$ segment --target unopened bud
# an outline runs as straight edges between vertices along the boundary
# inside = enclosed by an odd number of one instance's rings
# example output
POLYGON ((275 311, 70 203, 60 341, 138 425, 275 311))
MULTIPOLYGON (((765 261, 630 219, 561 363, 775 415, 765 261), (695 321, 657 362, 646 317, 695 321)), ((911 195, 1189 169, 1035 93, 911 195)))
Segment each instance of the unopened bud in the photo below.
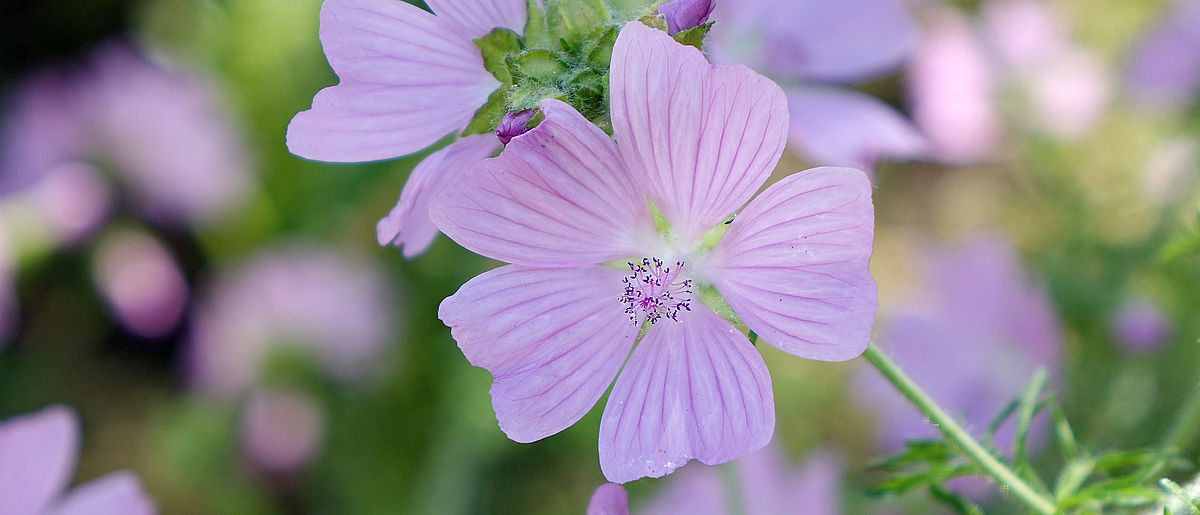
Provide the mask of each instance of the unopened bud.
POLYGON ((665 19, 669 34, 673 36, 680 32, 702 25, 707 22, 715 6, 712 0, 670 0, 659 5, 656 11, 665 19))
POLYGON ((525 133, 531 129, 526 125, 534 118, 538 111, 534 109, 528 109, 504 114, 496 130, 496 135, 502 144, 507 145, 511 139, 525 133))

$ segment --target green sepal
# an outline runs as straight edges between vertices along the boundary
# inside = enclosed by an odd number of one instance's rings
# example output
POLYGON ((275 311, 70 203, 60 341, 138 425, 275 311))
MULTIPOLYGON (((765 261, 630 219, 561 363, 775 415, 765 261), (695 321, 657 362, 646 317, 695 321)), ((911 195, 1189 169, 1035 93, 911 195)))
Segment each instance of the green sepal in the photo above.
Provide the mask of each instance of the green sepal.
POLYGON ((488 34, 480 38, 474 40, 474 44, 480 49, 485 69, 505 85, 511 84, 513 80, 506 61, 507 56, 518 53, 522 50, 522 44, 519 35, 506 28, 497 28, 488 34))
POLYGON ((655 13, 646 15, 637 19, 642 23, 652 28, 660 30, 664 32, 668 32, 668 28, 664 17, 655 13))
POLYGON ((708 22, 701 25, 676 33, 673 37, 676 41, 682 44, 692 46, 698 49, 702 49, 703 40, 707 35, 714 22, 708 22))
POLYGON ((612 51, 620 30, 616 27, 599 27, 587 36, 585 49, 586 53, 586 58, 591 67, 598 69, 607 70, 610 64, 612 51))
POLYGON ((528 17, 524 32, 524 38, 529 47, 536 48, 549 48, 554 41, 550 34, 545 15, 538 0, 527 0, 527 7, 528 17))
POLYGON ((590 31, 594 27, 606 24, 611 20, 607 9, 601 0, 546 0, 546 20, 552 38, 568 41, 576 40, 590 31))
POLYGON ((567 102, 567 95, 557 88, 553 86, 537 84, 532 82, 522 81, 523 82, 512 90, 509 96, 509 110, 514 111, 518 111, 537 108, 541 100, 548 98, 552 98, 567 102))
POLYGON ((463 136, 486 133, 495 131, 501 119, 506 112, 510 87, 503 86, 490 95, 487 102, 477 111, 462 133, 463 136))
POLYGON ((567 66, 558 54, 544 49, 531 49, 518 55, 510 56, 507 60, 507 68, 515 79, 528 78, 544 84, 552 84, 567 71, 567 66))

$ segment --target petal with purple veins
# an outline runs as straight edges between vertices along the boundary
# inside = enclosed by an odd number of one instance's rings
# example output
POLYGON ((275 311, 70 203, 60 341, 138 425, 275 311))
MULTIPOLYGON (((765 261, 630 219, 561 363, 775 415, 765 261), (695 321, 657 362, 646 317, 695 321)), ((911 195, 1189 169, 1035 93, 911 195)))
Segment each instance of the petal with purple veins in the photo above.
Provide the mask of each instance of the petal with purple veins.
POLYGON ((426 4, 440 17, 454 22, 466 30, 468 37, 474 39, 483 37, 496 28, 505 28, 518 33, 522 32, 527 20, 527 0, 426 0, 426 4))
POLYGON ((769 187, 739 214, 702 266, 704 273, 745 324, 765 341, 795 356, 824 361, 844 361, 858 356, 866 349, 877 305, 876 286, 867 268, 873 246, 874 216, 870 182, 864 173, 856 169, 821 167, 794 174, 769 187))
POLYGON ((599 446, 601 469, 610 481, 622 483, 645 477, 662 477, 693 459, 712 465, 734 460, 760 449, 770 441, 774 427, 774 406, 770 379, 764 361, 742 333, 702 304, 696 304, 678 323, 664 320, 652 327, 638 345, 618 379, 610 395, 601 420, 599 446))
POLYGON ((411 258, 424 252, 439 232, 428 216, 429 207, 436 195, 449 186, 455 184, 470 167, 488 157, 497 147, 495 137, 489 134, 466 136, 429 155, 414 168, 401 192, 397 204, 376 226, 377 238, 380 245, 391 245, 402 248, 404 257, 411 258))
POLYGON ((682 241, 694 240, 742 206, 766 180, 776 164, 786 143, 787 109, 784 93, 773 82, 741 65, 713 66, 694 48, 677 43, 665 33, 633 21, 623 28, 614 47, 610 69, 611 116, 616 140, 626 164, 646 193, 655 203, 682 241))
POLYGON ((528 133, 515 137, 498 157, 480 162, 461 178, 460 185, 444 190, 433 202, 429 214, 436 226, 462 246, 488 257, 511 263, 534 266, 573 266, 599 263, 640 254, 648 235, 653 235, 653 221, 646 203, 620 159, 612 139, 568 105, 556 100, 544 100, 540 107, 546 119, 528 133))
POLYGON ((322 90, 314 97, 312 108, 297 115, 289 125, 287 139, 289 149, 298 156, 325 161, 354 162, 393 158, 415 152, 464 127, 500 84, 484 68, 480 51, 457 26, 412 5, 394 0, 327 0, 321 10, 320 36, 327 58, 342 82, 322 90))
POLYGON ((470 363, 493 373, 492 400, 500 427, 512 440, 527 443, 555 434, 576 422, 591 409, 611 383, 628 354, 640 327, 631 321, 616 297, 621 293, 623 273, 616 269, 597 266, 545 269, 508 265, 477 276, 440 304, 439 317, 451 330, 451 334, 470 363))

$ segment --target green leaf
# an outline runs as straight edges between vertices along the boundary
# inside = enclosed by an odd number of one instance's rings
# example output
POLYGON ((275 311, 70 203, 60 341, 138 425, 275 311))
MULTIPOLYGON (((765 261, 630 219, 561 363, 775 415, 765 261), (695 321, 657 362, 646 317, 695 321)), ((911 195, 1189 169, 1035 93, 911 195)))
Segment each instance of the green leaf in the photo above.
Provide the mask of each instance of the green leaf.
POLYGON ((950 459, 956 455, 943 440, 908 440, 903 451, 869 466, 868 470, 880 470, 893 469, 923 463, 943 461, 950 459))
POLYGON ((674 39, 681 44, 692 46, 698 49, 702 50, 703 41, 713 24, 713 22, 710 22, 685 30, 679 32, 675 34, 674 39))
POLYGON ((607 24, 611 21, 608 11, 601 0, 546 0, 546 18, 551 38, 569 41, 577 40, 592 31, 594 27, 607 24))
POLYGON ((1134 507, 1160 503, 1165 499, 1167 494, 1161 490, 1137 484, 1127 477, 1100 483, 1081 490, 1061 501, 1058 506, 1062 510, 1090 504, 1098 504, 1108 507, 1134 507))
POLYGON ((479 109, 463 131, 462 135, 482 134, 495 131, 502 117, 507 111, 508 96, 509 88, 503 86, 491 94, 484 106, 479 109))
POLYGON ((510 55, 520 52, 522 50, 520 36, 510 30, 503 28, 497 28, 488 34, 480 38, 474 40, 474 44, 480 49, 485 69, 505 85, 512 84, 513 80, 509 70, 506 58, 510 55))
POLYGON ((939 485, 931 485, 929 488, 930 494, 937 500, 947 505, 957 513, 964 515, 983 515, 982 509, 978 506, 959 495, 939 485))
POLYGON ((507 69, 511 72, 513 77, 522 78, 526 77, 545 84, 553 84, 562 74, 566 73, 567 68, 558 54, 544 49, 532 49, 508 58, 507 69))
POLYGON ((757 333, 752 330, 750 330, 747 335, 749 340, 751 344, 756 346, 757 345, 758 337, 757 333))
POLYGON ((1075 459, 1079 452, 1079 445, 1064 412, 1058 402, 1052 397, 1048 397, 1045 403, 1051 417, 1054 427, 1056 435, 1064 455, 1068 460, 1075 459))
POLYGON ((1053 496, 1056 501, 1061 501, 1076 492, 1088 478, 1094 469, 1095 465, 1095 458, 1086 458, 1069 461, 1064 467, 1057 478, 1053 496))
POLYGON ((1040 395, 1047 382, 1047 371, 1043 368, 1038 368, 1022 392, 1017 409, 1017 419, 1014 434, 1014 464, 1018 466, 1026 461, 1026 453, 1028 434, 1032 420, 1037 410, 1040 395))

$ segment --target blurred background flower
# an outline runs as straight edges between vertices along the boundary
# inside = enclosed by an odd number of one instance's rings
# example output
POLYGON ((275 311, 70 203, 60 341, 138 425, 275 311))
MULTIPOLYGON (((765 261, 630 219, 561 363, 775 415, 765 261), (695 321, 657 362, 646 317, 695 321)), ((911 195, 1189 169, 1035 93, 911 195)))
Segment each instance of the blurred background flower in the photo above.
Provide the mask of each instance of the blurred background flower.
MULTIPOLYGON (((437 317, 438 303, 470 278, 498 265, 420 230, 409 243, 427 250, 413 261, 376 244, 400 232, 391 224, 377 226, 419 161, 437 162, 439 144, 397 160, 353 165, 310 162, 289 154, 284 137, 290 118, 312 104, 313 92, 336 82, 317 37, 321 0, 94 0, 15 0, 0 6, 0 230, 0 430, 50 415, 83 426, 75 472, 69 464, 46 499, 57 500, 123 469, 162 513, 579 513, 603 478, 595 459, 598 408, 573 427, 531 446, 510 442, 496 426, 485 371, 470 367, 437 317)), ((812 164, 849 163, 873 169, 876 234, 872 268, 882 304, 874 335, 882 346, 977 432, 1040 365, 1049 367, 1054 392, 1081 441, 1096 451, 1154 446, 1160 441, 1200 371, 1200 158, 1196 0, 774 1, 717 1, 705 50, 714 60, 741 61, 774 79, 790 93, 790 146, 772 181, 812 164)), ((669 479, 625 484, 634 512, 719 495, 722 503, 744 506, 801 492, 835 512, 930 512, 936 503, 925 493, 866 496, 880 476, 867 468, 907 436, 932 436, 920 418, 885 393, 868 395, 858 364, 813 364, 758 344, 774 383, 777 427, 770 453, 714 469, 691 465, 669 479), (719 485, 672 501, 689 483, 719 485)), ((1038 472, 1057 470, 1062 461, 1045 430, 1031 462, 1038 472)), ((630 18, 655 12, 655 2, 608 0, 609 8, 630 18)), ((1020 510, 1003 496, 980 500, 988 513, 1020 510)), ((1171 469, 1169 476, 1184 484, 1195 471, 1171 469)))

